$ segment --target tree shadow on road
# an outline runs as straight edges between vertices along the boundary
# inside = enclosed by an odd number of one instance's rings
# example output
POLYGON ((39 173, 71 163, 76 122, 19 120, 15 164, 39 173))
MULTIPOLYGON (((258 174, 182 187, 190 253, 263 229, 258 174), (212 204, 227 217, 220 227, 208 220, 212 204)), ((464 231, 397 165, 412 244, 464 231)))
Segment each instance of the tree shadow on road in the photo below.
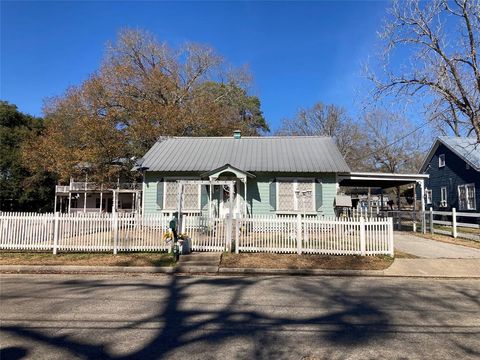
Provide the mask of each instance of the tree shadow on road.
MULTIPOLYGON (((386 340, 392 335, 390 317, 384 310, 384 301, 372 300, 379 295, 385 299, 395 299, 395 288, 388 293, 383 289, 373 286, 363 289, 354 289, 353 294, 350 286, 355 280, 346 280, 339 286, 324 278, 314 282, 299 278, 289 281, 287 289, 274 277, 193 277, 189 278, 173 275, 164 283, 153 277, 141 278, 134 282, 111 281, 107 279, 59 281, 57 290, 73 293, 88 294, 94 298, 99 289, 120 288, 159 292, 158 310, 151 315, 131 321, 126 325, 119 325, 111 331, 133 330, 156 323, 158 330, 154 337, 140 347, 125 354, 117 355, 110 352, 106 346, 97 342, 81 341, 75 336, 57 335, 48 333, 40 329, 21 326, 3 326, 2 330, 30 342, 47 345, 81 358, 92 359, 158 359, 174 355, 176 351, 190 345, 201 344, 214 345, 237 339, 247 339, 253 346, 236 355, 232 349, 229 358, 275 358, 286 357, 291 349, 284 348, 285 341, 283 332, 303 331, 318 340, 339 347, 367 344, 371 340, 386 340), (266 286, 275 292, 278 311, 265 311, 248 300, 266 286), (189 303, 197 296, 194 289, 202 289, 210 294, 221 293, 228 289, 228 296, 219 303, 193 306, 189 303), (296 311, 295 299, 302 298, 302 306, 309 307, 305 315, 296 311)), ((197 357, 213 357, 206 354, 193 354, 197 357)))

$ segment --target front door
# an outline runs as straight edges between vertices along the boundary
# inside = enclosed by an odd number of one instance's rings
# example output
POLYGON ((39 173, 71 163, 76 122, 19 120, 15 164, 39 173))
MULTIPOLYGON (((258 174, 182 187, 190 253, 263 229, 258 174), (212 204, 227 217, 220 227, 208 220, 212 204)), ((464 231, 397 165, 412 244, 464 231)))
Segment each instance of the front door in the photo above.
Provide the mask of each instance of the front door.
POLYGON ((220 217, 223 218, 228 217, 226 216, 230 214, 230 209, 232 208, 234 215, 236 212, 236 190, 235 192, 236 185, 234 186, 233 203, 231 207, 230 200, 230 196, 229 187, 225 185, 224 184, 221 188, 221 192, 220 193, 221 197, 219 213, 220 217))

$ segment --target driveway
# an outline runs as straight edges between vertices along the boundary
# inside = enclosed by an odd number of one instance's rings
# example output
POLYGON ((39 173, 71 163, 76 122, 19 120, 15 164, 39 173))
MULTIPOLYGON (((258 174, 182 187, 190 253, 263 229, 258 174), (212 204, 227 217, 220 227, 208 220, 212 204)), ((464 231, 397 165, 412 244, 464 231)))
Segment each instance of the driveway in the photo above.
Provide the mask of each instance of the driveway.
POLYGON ((377 358, 428 359, 477 359, 480 352, 480 280, 458 280, 338 277, 293 277, 271 276, 245 277, 197 276, 171 276, 53 275, 1 275, 0 314, 0 358, 5 359, 294 359, 369 359, 377 358))
POLYGON ((452 244, 426 239, 409 233, 401 232, 394 232, 394 240, 395 248, 401 251, 423 258, 480 258, 480 249, 476 249, 459 245, 452 244))

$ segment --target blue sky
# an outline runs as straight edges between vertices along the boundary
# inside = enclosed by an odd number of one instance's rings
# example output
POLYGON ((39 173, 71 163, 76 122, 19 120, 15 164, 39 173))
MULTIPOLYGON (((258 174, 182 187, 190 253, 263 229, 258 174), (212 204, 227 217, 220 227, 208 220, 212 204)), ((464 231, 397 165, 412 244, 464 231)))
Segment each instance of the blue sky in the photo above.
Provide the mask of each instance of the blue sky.
POLYGON ((79 84, 98 68, 102 58, 106 42, 114 40, 118 30, 124 27, 142 28, 155 34, 159 40, 166 41, 175 46, 187 40, 209 44, 234 65, 248 64, 254 77, 251 92, 260 97, 264 113, 274 131, 283 117, 292 117, 300 107, 310 106, 317 101, 342 105, 353 115, 358 113, 361 100, 366 96, 365 87, 366 82, 361 75, 362 63, 375 53, 377 37, 388 2, 333 1, 329 2, 215 2, 208 3, 122 2, 9 2, 1 1, 1 31, 0 98, 16 104, 20 110, 35 115, 40 115, 44 98, 62 94, 69 86, 79 84))

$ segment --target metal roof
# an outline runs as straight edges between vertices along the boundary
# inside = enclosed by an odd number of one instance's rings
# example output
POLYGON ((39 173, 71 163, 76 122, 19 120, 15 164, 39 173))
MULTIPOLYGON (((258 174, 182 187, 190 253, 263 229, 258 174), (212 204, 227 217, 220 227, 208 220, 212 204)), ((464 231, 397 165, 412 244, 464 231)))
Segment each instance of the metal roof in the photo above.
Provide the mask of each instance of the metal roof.
POLYGON ((244 171, 253 172, 350 172, 349 168, 331 137, 308 136, 282 137, 242 137, 238 139, 231 137, 173 137, 159 140, 144 156, 141 166, 149 171, 180 172, 206 172, 228 164, 244 171))
POLYGON ((421 172, 424 172, 427 166, 438 147, 441 142, 443 144, 461 158, 465 160, 468 164, 476 170, 480 172, 480 143, 477 142, 476 138, 466 137, 452 137, 442 136, 437 138, 437 139, 430 150, 421 168, 421 172))

